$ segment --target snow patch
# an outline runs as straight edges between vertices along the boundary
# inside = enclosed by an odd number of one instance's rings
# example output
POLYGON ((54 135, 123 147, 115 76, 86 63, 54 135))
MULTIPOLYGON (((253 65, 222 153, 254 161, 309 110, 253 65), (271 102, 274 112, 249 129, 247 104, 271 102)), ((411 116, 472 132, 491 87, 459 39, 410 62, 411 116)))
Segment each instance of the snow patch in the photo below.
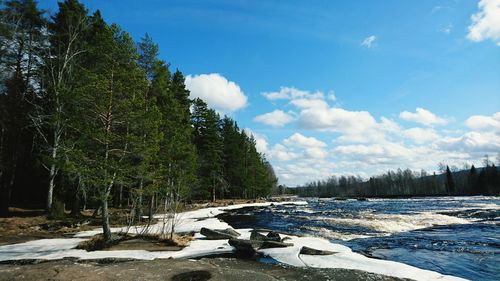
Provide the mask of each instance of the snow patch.
MULTIPOLYGON (((288 235, 283 236, 290 238, 285 242, 294 243, 292 247, 264 249, 257 251, 287 265, 301 267, 334 268, 356 269, 389 276, 419 280, 465 280, 460 278, 441 274, 436 272, 421 269, 401 263, 390 261, 374 259, 352 252, 350 248, 339 244, 334 244, 323 238, 307 237, 300 237, 288 235), (302 246, 334 252, 335 254, 323 256, 299 255, 302 246)), ((72 257, 84 259, 119 258, 129 258, 145 260, 151 260, 161 258, 195 258, 209 255, 229 253, 233 252, 234 248, 228 244, 228 240, 207 240, 199 233, 195 233, 195 239, 186 247, 179 251, 164 251, 150 252, 143 250, 99 251, 88 252, 84 250, 73 249, 83 241, 82 237, 89 237, 102 232, 97 230, 81 232, 75 235, 75 238, 61 239, 45 239, 10 245, 0 246, 0 261, 28 259, 60 259, 66 257, 72 257)), ((230 227, 227 223, 219 221, 215 216, 226 211, 245 207, 293 204, 304 205, 308 202, 299 201, 298 202, 264 203, 245 204, 214 208, 208 208, 182 213, 176 232, 200 231, 201 227, 218 228, 226 228, 230 227)), ((249 239, 252 229, 237 229, 241 239, 249 239)), ((153 226, 150 231, 159 231, 161 223, 153 226)), ((139 232, 142 227, 131 227, 130 232, 139 232)), ((112 228, 113 232, 125 231, 125 228, 112 228)))

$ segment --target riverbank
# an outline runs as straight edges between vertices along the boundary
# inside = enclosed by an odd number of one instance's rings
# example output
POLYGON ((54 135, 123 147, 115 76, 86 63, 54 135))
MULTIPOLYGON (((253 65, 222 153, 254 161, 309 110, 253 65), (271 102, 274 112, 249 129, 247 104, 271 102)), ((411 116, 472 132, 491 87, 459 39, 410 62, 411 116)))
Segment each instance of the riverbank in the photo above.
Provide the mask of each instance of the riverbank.
MULTIPOLYGON (((176 228, 176 232, 195 232, 194 239, 188 246, 178 251, 158 251, 152 252, 140 250, 100 251, 89 252, 75 248, 79 243, 100 233, 100 229, 85 231, 75 234, 72 238, 56 239, 45 239, 0 247, 0 260, 4 261, 34 259, 54 260, 71 257, 86 260, 117 258, 138 259, 144 260, 194 258, 233 253, 234 248, 228 244, 227 240, 206 240, 199 232, 202 227, 221 229, 230 228, 228 224, 219 220, 216 216, 227 211, 247 207, 265 207, 281 205, 304 205, 308 202, 272 202, 250 203, 220 207, 210 207, 182 213, 176 228)), ((285 248, 262 249, 257 252, 263 256, 269 257, 282 264, 314 270, 337 268, 352 270, 360 270, 386 276, 419 280, 461 280, 457 278, 410 266, 400 263, 369 258, 353 252, 345 246, 331 243, 327 240, 320 238, 284 235, 293 246, 285 248), (298 254, 303 246, 334 252, 330 255, 320 256, 298 254)), ((235 229, 241 234, 241 238, 246 239, 250 238, 251 229, 235 229)), ((157 233, 162 226, 158 224, 150 226, 150 231, 157 233)), ((141 225, 128 230, 132 232, 141 233, 141 225)), ((113 233, 125 230, 120 227, 112 228, 113 233)))
POLYGON ((204 258, 199 260, 175 259, 165 259, 149 261, 125 260, 113 260, 115 259, 85 261, 72 259, 67 259, 26 264, 27 263, 0 264, 0 280, 84 280, 98 281, 103 280, 117 280, 126 281, 145 280, 156 281, 165 280, 180 281, 184 280, 237 281, 263 281, 288 280, 292 281, 343 280, 359 280, 388 281, 405 280, 397 278, 384 276, 356 270, 336 269, 322 269, 290 267, 260 263, 255 261, 230 258, 204 258))

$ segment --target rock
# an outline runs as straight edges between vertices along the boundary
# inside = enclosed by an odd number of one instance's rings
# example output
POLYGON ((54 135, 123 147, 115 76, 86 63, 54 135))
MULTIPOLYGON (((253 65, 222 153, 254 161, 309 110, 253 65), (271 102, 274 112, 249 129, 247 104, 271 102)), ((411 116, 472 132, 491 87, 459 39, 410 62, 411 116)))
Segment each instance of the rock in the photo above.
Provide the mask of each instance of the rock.
POLYGON ((237 249, 236 250, 237 253, 244 256, 252 256, 256 254, 256 251, 250 240, 246 240, 234 238, 233 238, 228 240, 229 244, 230 245, 237 249))
POLYGON ((323 250, 320 250, 312 248, 306 247, 308 246, 303 246, 301 249, 299 254, 310 255, 331 255, 337 253, 335 252, 323 250))
POLYGON ((260 249, 275 248, 282 248, 292 246, 295 244, 291 243, 287 243, 275 241, 264 241, 260 247, 260 249))
POLYGON ((206 236, 206 239, 211 240, 218 240, 235 238, 239 236, 240 236, 240 234, 234 230, 230 228, 226 229, 209 229, 204 227, 200 229, 200 233, 205 236, 206 236))
POLYGON ((260 241, 264 241, 268 239, 267 238, 265 235, 261 234, 255 230, 254 229, 251 233, 250 240, 260 241))
POLYGON ((281 242, 282 241, 280 236, 279 233, 272 231, 268 233, 266 237, 268 238, 266 239, 270 241, 274 241, 281 242))

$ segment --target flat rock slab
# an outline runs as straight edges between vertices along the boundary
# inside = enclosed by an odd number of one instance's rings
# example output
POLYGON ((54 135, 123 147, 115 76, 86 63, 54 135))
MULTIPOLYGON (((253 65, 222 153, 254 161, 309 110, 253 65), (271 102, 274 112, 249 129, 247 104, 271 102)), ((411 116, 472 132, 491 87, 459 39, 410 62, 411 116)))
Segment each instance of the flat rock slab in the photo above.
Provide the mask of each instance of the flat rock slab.
POLYGON ((56 281, 67 280, 87 280, 91 281, 112 280, 130 281, 134 280, 169 281, 194 280, 227 281, 241 281, 302 280, 306 281, 329 280, 367 280, 380 281, 403 280, 355 270, 339 269, 321 269, 284 267, 280 265, 265 264, 247 260, 214 258, 216 259, 202 259, 197 261, 178 259, 143 261, 130 261, 110 260, 106 263, 95 261, 79 261, 71 259, 43 262, 36 264, 0 264, 0 280, 52 280, 56 281))
POLYGON ((330 255, 335 254, 335 252, 323 250, 316 249, 305 246, 303 246, 300 251, 300 254, 307 255, 330 255))
POLYGON ((204 235, 208 240, 219 240, 235 238, 241 235, 233 229, 229 228, 225 229, 211 229, 203 227, 202 227, 200 231, 200 234, 204 235))

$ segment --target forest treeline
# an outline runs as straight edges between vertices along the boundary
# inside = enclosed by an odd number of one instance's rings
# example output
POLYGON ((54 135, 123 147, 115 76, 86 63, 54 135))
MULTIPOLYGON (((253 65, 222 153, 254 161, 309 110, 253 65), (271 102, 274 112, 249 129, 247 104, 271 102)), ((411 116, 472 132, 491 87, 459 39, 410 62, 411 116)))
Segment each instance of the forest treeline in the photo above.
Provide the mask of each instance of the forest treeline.
POLYGON ((450 167, 441 163, 439 169, 442 173, 429 175, 425 170, 419 172, 415 172, 408 169, 404 170, 390 171, 380 175, 371 177, 367 180, 359 176, 332 176, 325 180, 312 182, 296 188, 288 188, 286 192, 306 197, 397 197, 420 196, 471 195, 500 195, 500 171, 497 166, 486 158, 484 162, 485 166, 477 169, 473 164, 470 168, 460 170, 455 167, 450 167))
POLYGON ((240 129, 234 120, 228 117, 222 118, 201 99, 191 100, 182 73, 178 70, 171 72, 169 64, 158 57, 158 45, 146 34, 138 43, 116 24, 107 24, 98 10, 91 14, 78 0, 66 0, 58 3, 59 11, 50 16, 38 8, 35 0, 10 0, 2 2, 0 18, 0 183, 1 197, 0 212, 5 215, 12 204, 43 204, 48 211, 61 202, 76 213, 85 206, 100 207, 103 214, 104 235, 109 238, 108 204, 131 207, 139 219, 144 212, 151 213, 159 208, 176 208, 180 202, 198 199, 213 200, 220 198, 254 198, 268 195, 278 181, 270 164, 255 148, 255 140, 240 129))

